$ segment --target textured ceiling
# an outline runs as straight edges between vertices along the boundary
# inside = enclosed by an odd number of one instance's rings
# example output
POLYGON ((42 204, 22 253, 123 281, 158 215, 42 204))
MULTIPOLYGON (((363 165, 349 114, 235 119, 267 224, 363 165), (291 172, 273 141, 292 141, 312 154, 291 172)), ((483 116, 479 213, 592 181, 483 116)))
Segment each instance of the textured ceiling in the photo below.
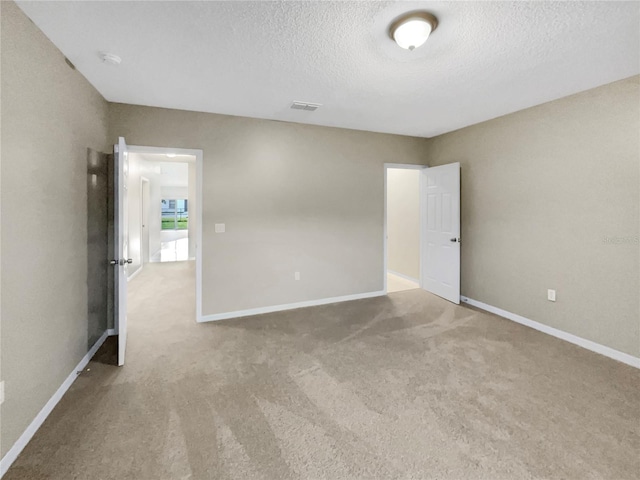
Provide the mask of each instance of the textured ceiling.
POLYGON ((640 73, 640 2, 328 2, 324 1, 216 2, 17 2, 24 11, 109 101, 227 114, 429 137, 640 73), (424 8, 439 17, 439 26, 425 45, 413 52, 400 49, 387 36, 388 25, 398 14, 424 8), (321 103, 322 107, 315 112, 288 109, 293 100, 321 103), (123 58, 119 68, 100 62, 99 51, 113 52, 123 58))

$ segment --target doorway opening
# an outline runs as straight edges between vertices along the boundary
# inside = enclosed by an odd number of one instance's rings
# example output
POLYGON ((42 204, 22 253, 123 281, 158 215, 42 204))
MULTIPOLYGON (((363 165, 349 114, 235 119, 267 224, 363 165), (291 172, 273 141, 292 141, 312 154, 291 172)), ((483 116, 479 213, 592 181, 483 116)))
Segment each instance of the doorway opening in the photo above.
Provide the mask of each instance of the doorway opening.
POLYGON ((385 291, 388 293, 421 288, 421 199, 420 195, 421 171, 427 167, 419 165, 385 164, 385 173, 385 291))
POLYGON ((431 167, 403 164, 384 164, 384 253, 383 280, 385 293, 421 288, 456 304, 460 302, 460 162, 431 167))
POLYGON ((154 328, 164 321, 166 325, 199 319, 201 315, 201 289, 202 261, 200 249, 202 234, 202 174, 203 152, 199 150, 133 146, 127 146, 125 139, 119 136, 118 144, 114 146, 113 177, 113 237, 112 248, 116 258, 109 262, 114 268, 114 332, 117 337, 117 363, 124 366, 128 332, 133 333, 132 341, 138 342, 147 337, 150 328, 154 328))
POLYGON ((128 154, 128 237, 129 257, 133 260, 128 267, 128 279, 130 280, 139 274, 147 263, 186 261, 195 258, 195 218, 190 219, 190 210, 196 209, 196 186, 195 182, 196 156, 189 153, 176 153, 176 149, 162 149, 130 146, 128 154))
POLYGON ((188 242, 189 232, 188 227, 189 219, 188 198, 162 198, 161 202, 162 218, 161 233, 161 250, 150 260, 153 262, 184 261, 189 259, 188 242))

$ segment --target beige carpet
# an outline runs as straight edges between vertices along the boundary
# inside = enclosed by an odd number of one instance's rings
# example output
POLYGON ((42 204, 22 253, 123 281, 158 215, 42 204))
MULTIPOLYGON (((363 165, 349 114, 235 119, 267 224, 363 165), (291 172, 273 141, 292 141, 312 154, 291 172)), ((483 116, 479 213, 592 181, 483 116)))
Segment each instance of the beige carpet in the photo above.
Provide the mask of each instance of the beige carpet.
POLYGON ((7 474, 6 479, 369 479, 637 479, 640 472, 640 371, 503 319, 449 303, 418 289, 384 297, 199 325, 194 323, 193 266, 187 263, 149 265, 130 285, 132 292, 127 366, 119 368, 91 362, 7 474))

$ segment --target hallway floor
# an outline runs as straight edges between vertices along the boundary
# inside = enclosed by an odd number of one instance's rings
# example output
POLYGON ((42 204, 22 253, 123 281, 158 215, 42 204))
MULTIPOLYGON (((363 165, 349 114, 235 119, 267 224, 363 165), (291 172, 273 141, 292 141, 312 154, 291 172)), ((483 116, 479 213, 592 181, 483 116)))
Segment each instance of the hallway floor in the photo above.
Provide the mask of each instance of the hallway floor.
POLYGON ((399 276, 390 272, 387 272, 387 293, 390 293, 408 290, 420 288, 418 283, 399 276))
POLYGON ((640 468, 640 371, 499 317, 447 302, 420 289, 373 298, 204 324, 194 322, 194 262, 152 263, 130 283, 129 340, 125 367, 118 368, 91 361, 6 475, 5 480, 28 480, 312 479, 612 479, 636 479, 640 468))
POLYGON ((161 250, 151 257, 150 262, 154 263, 159 262, 167 262, 184 261, 189 260, 189 253, 188 230, 163 230, 161 233, 161 250))

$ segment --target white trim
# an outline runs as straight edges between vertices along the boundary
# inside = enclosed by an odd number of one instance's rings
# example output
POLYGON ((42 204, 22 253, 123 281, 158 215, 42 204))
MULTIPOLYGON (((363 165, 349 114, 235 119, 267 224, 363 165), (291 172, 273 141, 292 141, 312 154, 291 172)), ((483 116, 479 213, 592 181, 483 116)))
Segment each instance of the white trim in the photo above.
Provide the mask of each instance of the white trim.
POLYGON ((156 262, 152 262, 151 259, 157 257, 155 256, 162 252, 162 248, 159 249, 151 255, 150 255, 149 259, 149 263, 160 263, 160 261, 156 262))
POLYGON ((128 282, 129 282, 134 278, 142 271, 143 267, 142 263, 132 274, 128 276, 127 281, 128 282))
POLYGON ((195 249, 196 261, 196 322, 202 321, 202 267, 203 257, 202 253, 203 237, 203 212, 204 208, 203 199, 203 150, 196 150, 196 213, 197 223, 195 249))
POLYGON ((113 336, 117 335, 117 332, 115 328, 113 329, 108 329, 107 332, 107 336, 113 336))
POLYGON ((427 206, 426 208, 427 200, 426 195, 427 193, 425 179, 425 175, 421 174, 419 184, 419 198, 420 232, 419 255, 420 255, 419 274, 420 275, 418 283, 421 289, 425 289, 425 281, 426 277, 424 272, 426 268, 426 240, 428 231, 427 226, 427 206))
POLYGON ((313 300, 294 303, 271 306, 217 314, 206 315, 199 318, 199 322, 205 322, 222 320, 262 314, 307 307, 316 306, 375 297, 387 295, 385 291, 377 291, 366 293, 327 298, 317 300, 313 300))
POLYGON ((426 168, 429 168, 429 166, 420 164, 411 164, 391 163, 384 163, 385 168, 404 169, 409 169, 422 170, 426 168))
MULTIPOLYGON (((388 253, 387 244, 387 175, 388 169, 404 169, 423 170, 430 167, 426 165, 390 163, 389 163, 383 163, 384 170, 383 193, 384 204, 383 207, 384 211, 383 220, 383 289, 385 295, 387 292, 388 253)), ((425 226, 422 197, 423 195, 422 181, 420 181, 419 201, 420 221, 419 261, 420 275, 422 278, 422 241, 424 237, 425 226)), ((422 279, 410 279, 416 282, 422 289, 422 279)))
POLYGON ((28 426, 9 451, 5 455, 0 462, 0 478, 5 475, 9 468, 29 442, 40 427, 88 363, 106 339, 109 331, 105 331, 81 360, 65 380, 36 416, 28 426))
POLYGON ((640 368, 640 358, 631 355, 563 331, 532 320, 522 316, 501 309, 467 297, 461 296, 461 301, 468 304, 526 326, 555 337, 566 341, 636 368, 640 368))
MULTIPOLYGON (((128 151, 132 153, 153 154, 161 154, 174 153, 177 155, 188 155, 196 157, 197 162, 198 152, 202 152, 202 150, 194 149, 189 149, 166 147, 156 147, 148 146, 132 145, 128 145, 128 151)), ((184 162, 186 163, 193 162, 193 160, 185 159, 179 159, 179 162, 184 162)), ((167 162, 172 161, 170 160, 166 160, 167 162)))
MULTIPOLYGON (((203 223, 202 221, 203 215, 203 150, 199 149, 190 149, 166 147, 157 147, 133 145, 128 145, 128 151, 134 153, 146 153, 159 154, 174 153, 177 155, 190 155, 195 157, 196 169, 196 217, 197 221, 196 232, 195 252, 196 270, 196 321, 199 322, 203 321, 202 310, 202 238, 203 223)), ((156 251, 153 256, 157 255, 156 251)), ((188 160, 183 161, 188 162, 188 160)))
POLYGON ((387 213, 387 175, 388 169, 387 164, 384 164, 383 187, 383 290, 386 295, 388 291, 387 273, 388 259, 387 213))
POLYGON ((388 272, 387 273, 397 276, 404 279, 415 283, 420 284, 420 280, 409 276, 390 269, 386 271, 388 272))

